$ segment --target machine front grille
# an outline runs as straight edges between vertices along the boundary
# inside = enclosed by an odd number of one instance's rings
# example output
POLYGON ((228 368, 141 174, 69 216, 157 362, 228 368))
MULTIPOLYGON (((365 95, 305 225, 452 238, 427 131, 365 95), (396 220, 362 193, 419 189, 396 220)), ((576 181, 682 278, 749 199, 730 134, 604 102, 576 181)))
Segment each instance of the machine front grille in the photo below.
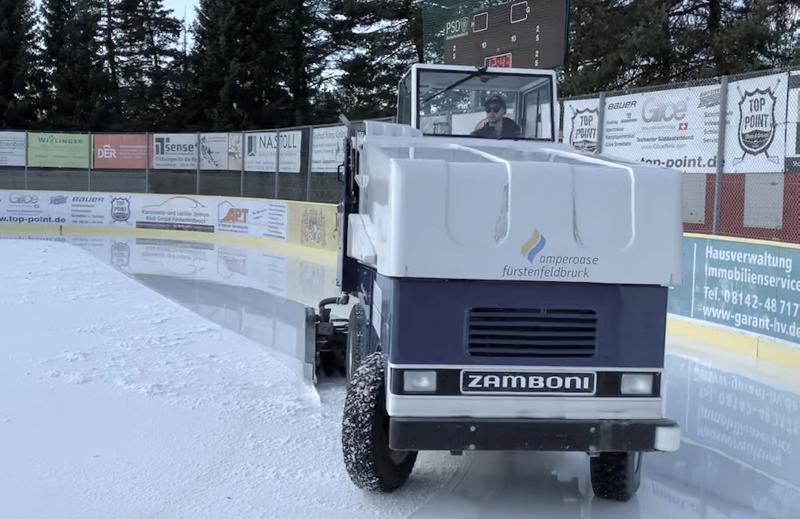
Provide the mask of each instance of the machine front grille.
POLYGON ((597 326, 597 314, 595 310, 585 309, 536 309, 474 308, 469 311, 468 320, 468 353, 473 356, 496 357, 590 357, 595 354, 597 326))

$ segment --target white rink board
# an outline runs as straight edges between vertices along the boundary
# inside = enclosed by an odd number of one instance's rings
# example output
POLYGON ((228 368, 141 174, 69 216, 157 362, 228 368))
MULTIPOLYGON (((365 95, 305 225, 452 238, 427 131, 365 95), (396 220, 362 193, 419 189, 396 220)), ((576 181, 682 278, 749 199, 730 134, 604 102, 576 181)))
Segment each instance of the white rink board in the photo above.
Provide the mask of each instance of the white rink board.
MULTIPOLYGON (((610 97, 606 100, 603 151, 610 156, 624 157, 630 160, 641 161, 664 167, 673 168, 689 173, 715 173, 716 161, 719 109, 719 84, 710 86, 667 90, 610 97)), ((570 114, 565 111, 565 121, 570 114)))
POLYGON ((0 191, 0 225, 68 225, 130 229, 178 230, 251 236, 286 242, 288 237, 289 203, 273 200, 184 195, 89 193, 46 191, 21 191, 0 191))

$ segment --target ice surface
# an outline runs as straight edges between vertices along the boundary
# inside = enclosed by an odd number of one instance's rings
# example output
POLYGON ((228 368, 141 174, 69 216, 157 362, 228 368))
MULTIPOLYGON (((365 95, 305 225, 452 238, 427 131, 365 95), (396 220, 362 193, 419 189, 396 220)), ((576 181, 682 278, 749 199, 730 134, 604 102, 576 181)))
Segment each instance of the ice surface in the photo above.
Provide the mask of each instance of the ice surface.
POLYGON ((402 517, 417 509, 454 469, 448 457, 433 454, 421 462, 420 477, 404 491, 391 497, 370 497, 352 487, 340 461, 339 433, 343 391, 341 384, 322 389, 322 397, 268 350, 199 316, 130 279, 81 250, 62 243, 0 240, 0 332, 0 461, 0 518, 97 518, 402 517))
POLYGON ((342 383, 331 380, 314 390, 276 353, 258 339, 269 330, 256 324, 266 308, 254 293, 194 279, 147 275, 133 279, 98 260, 114 258, 93 240, 92 255, 64 243, 0 239, 0 518, 112 518, 413 517, 666 518, 673 519, 800 518, 800 384, 797 374, 693 345, 671 340, 665 373, 665 413, 682 424, 685 442, 677 453, 646 455, 640 492, 630 503, 620 504, 594 499, 588 480, 588 461, 583 454, 482 452, 456 457, 438 453, 422 453, 407 487, 392 495, 371 495, 353 488, 341 463, 340 424, 344 393, 342 383))

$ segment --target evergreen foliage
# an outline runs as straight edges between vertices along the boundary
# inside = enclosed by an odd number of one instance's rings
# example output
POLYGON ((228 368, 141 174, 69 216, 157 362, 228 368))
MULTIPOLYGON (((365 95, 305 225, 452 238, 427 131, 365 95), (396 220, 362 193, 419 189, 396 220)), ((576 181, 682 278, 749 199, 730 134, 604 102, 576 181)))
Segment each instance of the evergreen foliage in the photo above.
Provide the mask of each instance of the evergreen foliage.
MULTIPOLYGON (((412 63, 441 57, 441 33, 435 28, 451 16, 501 0, 200 0, 191 33, 161 0, 42 0, 38 17, 32 0, 0 0, 0 109, 3 128, 42 128, 58 130, 137 131, 247 130, 334 121, 340 112, 353 119, 393 116, 398 81, 412 63), (185 44, 190 35, 194 45, 185 44)), ((570 53, 561 74, 563 95, 682 81, 800 64, 800 0, 571 0, 570 53)))

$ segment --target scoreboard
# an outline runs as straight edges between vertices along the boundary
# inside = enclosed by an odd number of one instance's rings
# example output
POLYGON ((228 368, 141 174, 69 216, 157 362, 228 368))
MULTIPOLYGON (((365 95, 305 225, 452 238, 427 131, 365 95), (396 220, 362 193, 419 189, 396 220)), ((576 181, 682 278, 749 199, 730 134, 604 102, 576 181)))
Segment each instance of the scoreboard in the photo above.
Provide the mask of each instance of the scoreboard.
POLYGON ((519 0, 474 12, 470 15, 448 21, 445 27, 445 64, 478 66, 532 68, 556 68, 564 65, 566 52, 568 19, 568 0, 519 0))

